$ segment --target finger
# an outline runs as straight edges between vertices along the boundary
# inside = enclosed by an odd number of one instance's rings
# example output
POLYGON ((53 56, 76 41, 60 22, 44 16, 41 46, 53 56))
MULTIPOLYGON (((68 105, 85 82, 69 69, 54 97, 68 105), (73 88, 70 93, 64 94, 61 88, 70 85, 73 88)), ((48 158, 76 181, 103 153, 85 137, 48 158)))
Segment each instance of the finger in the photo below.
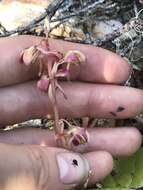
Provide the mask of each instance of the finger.
POLYGON ((102 180, 112 171, 113 167, 113 161, 112 157, 108 152, 102 151, 98 151, 96 152, 95 152, 84 154, 84 156, 88 161, 89 165, 91 169, 91 176, 89 180, 89 185, 91 184, 95 184, 95 182, 100 182, 102 180))
MULTIPOLYGON (((142 141, 142 139, 141 135, 137 129, 132 127, 122 127, 118 128, 100 128, 88 129, 89 135, 89 141, 85 145, 81 145, 77 147, 74 148, 74 151, 83 152, 91 152, 97 150, 102 150, 106 151, 115 156, 125 156, 130 155, 137 151, 137 150, 140 146, 142 141)), ((16 130, 6 131, 0 134, 0 142, 2 143, 17 144, 32 144, 43 145, 51 147, 56 147, 57 145, 55 140, 55 136, 53 131, 46 130, 42 129, 14 129, 16 130)))
POLYGON ((77 186, 85 183, 88 176, 90 170, 91 170, 90 183, 94 183, 97 181, 102 179, 111 172, 113 165, 112 156, 108 153, 103 151, 95 152, 88 154, 82 155, 66 151, 67 150, 61 149, 49 148, 37 146, 16 146, 0 144, 0 156, 1 154, 0 161, 0 189, 10 190, 14 189, 15 190, 23 189, 34 190, 49 190, 47 189, 62 190, 73 189, 77 186), (5 166, 5 162, 7 163, 5 166))
MULTIPOLYGON (((71 74, 71 78, 80 80, 85 81, 106 83, 120 83, 127 80, 129 76, 131 69, 128 63, 125 62, 122 58, 115 54, 107 50, 106 50, 92 46, 78 44, 56 40, 50 40, 51 49, 56 49, 56 50, 64 52, 68 50, 75 49, 82 51, 86 55, 87 59, 87 63, 83 64, 79 67, 72 69, 71 74)), ((8 38, 4 38, 0 39, 0 52, 1 56, 0 71, 0 86, 8 85, 12 84, 19 83, 32 79, 36 78, 38 71, 38 66, 34 64, 28 67, 20 63, 20 59, 21 51, 26 48, 32 45, 38 44, 42 38, 30 36, 20 36, 18 37, 8 38)))
MULTIPOLYGON (((61 117, 77 117, 88 116, 100 118, 127 118, 135 115, 139 113, 143 110, 143 91, 136 89, 127 87, 107 85, 100 85, 80 83, 69 83, 71 84, 65 82, 61 84, 68 98, 66 100, 63 96, 58 90, 57 93, 57 104, 59 111, 61 117)), ((51 103, 46 93, 39 91, 36 87, 36 83, 28 83, 10 87, 8 88, 4 88, 0 90, 0 117, 1 125, 6 125, 12 123, 16 123, 33 118, 43 117, 48 114, 52 115, 53 112, 51 103)))

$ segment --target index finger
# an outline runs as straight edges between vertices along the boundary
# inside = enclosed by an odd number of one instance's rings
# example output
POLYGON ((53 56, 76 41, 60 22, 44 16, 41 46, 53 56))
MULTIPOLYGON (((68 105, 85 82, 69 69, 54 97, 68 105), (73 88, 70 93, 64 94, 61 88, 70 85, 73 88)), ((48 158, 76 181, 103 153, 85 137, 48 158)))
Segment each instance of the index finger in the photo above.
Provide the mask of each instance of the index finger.
MULTIPOLYGON (((119 56, 107 50, 93 46, 89 45, 85 45, 68 42, 63 41, 59 40, 50 39, 49 41, 51 49, 55 49, 55 50, 63 52, 74 49, 82 51, 86 55, 87 63, 83 64, 79 67, 77 67, 71 70, 71 78, 76 79, 82 81, 92 82, 107 83, 112 83, 117 84, 127 80, 131 70, 131 68, 128 63, 127 63, 119 56)), ((28 67, 24 65, 20 64, 20 54, 22 50, 31 46, 37 44, 41 41, 42 37, 26 36, 21 36, 17 37, 12 37, 4 38, 0 39, 0 53, 1 57, 0 64, 0 86, 4 86, 23 82, 37 78, 38 69, 38 65, 34 64, 28 67)))

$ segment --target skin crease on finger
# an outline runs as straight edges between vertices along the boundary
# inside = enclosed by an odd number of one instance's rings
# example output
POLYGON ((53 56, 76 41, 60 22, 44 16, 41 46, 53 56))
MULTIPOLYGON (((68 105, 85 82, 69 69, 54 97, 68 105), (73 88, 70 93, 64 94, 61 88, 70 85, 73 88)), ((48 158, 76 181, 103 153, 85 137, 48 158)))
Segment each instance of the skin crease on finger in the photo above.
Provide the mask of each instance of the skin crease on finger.
MULTIPOLYGON (((59 51, 64 52, 70 49, 70 50, 75 49, 79 50, 85 54, 87 58, 87 63, 81 65, 79 69, 78 67, 71 69, 71 78, 76 79, 83 81, 95 82, 104 83, 114 83, 118 84, 123 82, 127 80, 131 71, 131 68, 129 64, 125 62, 122 58, 115 54, 107 50, 93 46, 77 44, 56 40, 50 40, 50 45, 52 49, 59 51)), ((0 39, 0 52, 1 56, 0 73, 0 86, 4 86, 17 83, 23 82, 32 79, 36 78, 38 70, 37 65, 33 65, 26 67, 20 63, 20 57, 22 50, 32 45, 38 44, 42 38, 30 36, 19 36, 21 37, 5 38, 0 39), (7 54, 5 54, 5 49, 7 50, 7 54)))

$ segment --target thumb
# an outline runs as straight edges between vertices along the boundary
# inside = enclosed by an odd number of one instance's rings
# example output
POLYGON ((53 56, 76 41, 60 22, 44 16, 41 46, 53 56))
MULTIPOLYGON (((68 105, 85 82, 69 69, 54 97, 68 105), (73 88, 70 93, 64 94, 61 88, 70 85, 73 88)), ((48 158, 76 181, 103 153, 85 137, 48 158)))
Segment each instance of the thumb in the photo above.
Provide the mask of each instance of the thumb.
POLYGON ((93 183, 102 178, 110 172, 112 168, 112 157, 106 152, 102 151, 94 152, 83 155, 76 153, 70 152, 63 149, 43 147, 39 146, 30 146, 18 145, 20 146, 12 145, 0 144, 0 190, 47 190, 51 189, 58 190, 74 189, 80 185, 84 185, 89 178, 89 183, 93 183), (91 176, 89 176, 90 170, 91 172, 91 176), (94 171, 96 168, 96 172, 94 171))

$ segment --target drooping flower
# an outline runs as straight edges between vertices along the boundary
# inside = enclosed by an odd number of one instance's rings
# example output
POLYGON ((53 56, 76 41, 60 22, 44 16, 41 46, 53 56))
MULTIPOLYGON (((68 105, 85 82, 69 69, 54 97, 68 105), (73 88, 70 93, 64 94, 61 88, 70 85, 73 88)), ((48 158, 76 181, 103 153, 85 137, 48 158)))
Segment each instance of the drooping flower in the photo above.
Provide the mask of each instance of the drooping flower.
POLYGON ((36 46, 31 46, 31 47, 24 50, 21 55, 21 63, 23 63, 28 66, 29 65, 33 62, 35 61, 38 56, 38 52, 37 51, 36 46))
POLYGON ((69 144, 73 146, 76 146, 87 143, 89 140, 89 135, 86 129, 85 128, 77 127, 79 126, 74 126, 73 129, 69 130, 67 133, 70 137, 69 144))
POLYGON ((65 56, 64 59, 65 62, 70 63, 77 64, 82 63, 86 61, 86 59, 85 55, 81 52, 77 50, 70 50, 72 51, 68 51, 65 56))

